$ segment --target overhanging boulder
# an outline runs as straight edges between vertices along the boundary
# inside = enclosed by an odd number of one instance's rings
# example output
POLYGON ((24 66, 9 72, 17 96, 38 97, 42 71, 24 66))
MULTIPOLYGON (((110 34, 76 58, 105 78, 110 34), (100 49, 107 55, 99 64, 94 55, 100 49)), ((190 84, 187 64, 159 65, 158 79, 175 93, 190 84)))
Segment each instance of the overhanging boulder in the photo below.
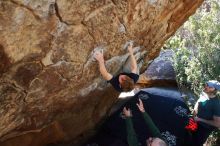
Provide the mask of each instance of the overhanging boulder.
POLYGON ((202 4, 203 0, 175 0, 122 0, 118 1, 114 0, 75 0, 71 1, 67 0, 58 1, 52 0, 5 0, 0 2, 0 94, 0 145, 14 145, 19 144, 25 146, 29 145, 38 146, 59 141, 66 141, 73 140, 74 145, 78 143, 88 136, 88 131, 94 128, 106 114, 106 113, 117 98, 118 93, 111 88, 101 77, 97 65, 92 55, 94 50, 103 48, 105 55, 107 68, 113 74, 119 72, 127 60, 128 54, 124 47, 127 41, 132 40, 135 42, 137 58, 142 71, 146 69, 148 62, 156 57, 159 53, 161 47, 164 43, 195 11, 202 4))

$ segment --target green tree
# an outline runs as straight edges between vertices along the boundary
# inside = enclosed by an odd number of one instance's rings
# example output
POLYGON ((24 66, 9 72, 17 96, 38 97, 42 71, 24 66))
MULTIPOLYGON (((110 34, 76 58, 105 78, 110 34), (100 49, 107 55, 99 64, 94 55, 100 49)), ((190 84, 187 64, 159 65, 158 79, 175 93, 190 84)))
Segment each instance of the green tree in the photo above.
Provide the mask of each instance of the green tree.
POLYGON ((166 47, 173 48, 174 52, 173 62, 177 77, 177 82, 182 86, 186 86, 190 88, 197 94, 199 94, 205 82, 205 81, 213 79, 220 80, 220 19, 220 5, 218 0, 214 1, 215 0, 207 0, 197 12, 196 14, 189 18, 189 20, 179 30, 174 37, 173 37, 167 42, 166 47))
MULTIPOLYGON (((180 87, 182 86, 190 88, 194 93, 198 95, 200 94, 205 82, 209 80, 216 80, 220 81, 220 0, 206 0, 202 6, 198 10, 195 15, 191 16, 187 22, 182 26, 172 38, 170 38, 166 44, 166 48, 172 48, 174 52, 173 60, 173 64, 176 74, 176 78, 178 83, 180 87)), ((212 145, 218 145, 220 140, 220 131, 216 132, 213 132, 208 141, 212 145)))

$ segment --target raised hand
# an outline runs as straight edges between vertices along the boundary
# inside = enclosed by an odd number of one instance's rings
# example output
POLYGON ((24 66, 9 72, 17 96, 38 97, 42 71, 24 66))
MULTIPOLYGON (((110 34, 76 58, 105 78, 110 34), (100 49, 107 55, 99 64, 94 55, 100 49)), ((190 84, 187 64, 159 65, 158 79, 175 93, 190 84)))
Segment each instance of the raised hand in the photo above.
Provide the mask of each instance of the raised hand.
POLYGON ((100 62, 103 63, 104 62, 103 51, 96 51, 94 54, 95 59, 100 63, 100 62))
POLYGON ((145 111, 142 100, 140 99, 139 98, 139 103, 136 104, 141 112, 145 112, 145 111))
POLYGON ((130 54, 133 54, 133 43, 130 42, 128 46, 128 50, 130 54))
POLYGON ((125 116, 126 117, 131 117, 132 115, 131 116, 131 111, 128 107, 128 110, 125 106, 123 109, 123 113, 125 116))

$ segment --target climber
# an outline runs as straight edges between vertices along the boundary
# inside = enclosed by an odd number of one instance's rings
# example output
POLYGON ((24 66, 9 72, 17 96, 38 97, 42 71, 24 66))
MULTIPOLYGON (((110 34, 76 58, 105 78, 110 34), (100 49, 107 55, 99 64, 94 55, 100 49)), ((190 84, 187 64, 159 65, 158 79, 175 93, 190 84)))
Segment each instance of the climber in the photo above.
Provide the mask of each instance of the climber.
MULTIPOLYGON (((152 120, 149 116, 145 111, 142 100, 140 99, 139 98, 139 103, 137 103, 137 106, 139 110, 143 115, 143 117, 150 131, 149 131, 152 135, 154 137, 151 137, 146 140, 147 146, 167 146, 167 144, 164 139, 163 139, 159 130, 155 125, 152 120)), ((123 112, 124 116, 125 114, 126 120, 125 118, 126 122, 127 136, 127 141, 129 145, 130 146, 137 146, 139 145, 134 128, 133 127, 132 118, 131 120, 132 115, 131 114, 131 110, 124 107, 123 112)))
POLYGON ((125 91, 126 92, 130 91, 135 88, 134 87, 135 84, 138 80, 139 79, 139 75, 136 73, 138 72, 137 63, 135 58, 133 54, 133 47, 132 43, 129 43, 128 47, 128 51, 130 55, 131 59, 131 68, 130 66, 131 73, 124 73, 126 72, 121 73, 118 75, 114 76, 108 72, 105 66, 105 60, 104 62, 103 52, 97 51, 94 53, 95 57, 99 64, 99 69, 104 79, 108 81, 117 91, 121 92, 125 91))
POLYGON ((193 113, 195 117, 194 119, 198 122, 198 130, 192 134, 193 145, 198 146, 202 146, 205 142, 209 135, 212 131, 217 130, 217 128, 220 128, 220 100, 216 95, 218 90, 220 90, 220 84, 218 81, 212 80, 210 81, 208 81, 205 85, 202 96, 201 95, 194 107, 193 113))

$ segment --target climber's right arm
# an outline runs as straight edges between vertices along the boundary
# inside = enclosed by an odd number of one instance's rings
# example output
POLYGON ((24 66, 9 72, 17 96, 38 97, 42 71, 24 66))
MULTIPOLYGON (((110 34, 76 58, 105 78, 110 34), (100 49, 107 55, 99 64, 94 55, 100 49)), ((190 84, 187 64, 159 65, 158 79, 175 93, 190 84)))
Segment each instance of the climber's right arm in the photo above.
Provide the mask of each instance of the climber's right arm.
POLYGON ((133 44, 129 44, 128 49, 128 51, 130 55, 131 61, 131 65, 130 63, 131 68, 130 69, 132 73, 137 74, 138 71, 137 62, 133 53, 133 44))

